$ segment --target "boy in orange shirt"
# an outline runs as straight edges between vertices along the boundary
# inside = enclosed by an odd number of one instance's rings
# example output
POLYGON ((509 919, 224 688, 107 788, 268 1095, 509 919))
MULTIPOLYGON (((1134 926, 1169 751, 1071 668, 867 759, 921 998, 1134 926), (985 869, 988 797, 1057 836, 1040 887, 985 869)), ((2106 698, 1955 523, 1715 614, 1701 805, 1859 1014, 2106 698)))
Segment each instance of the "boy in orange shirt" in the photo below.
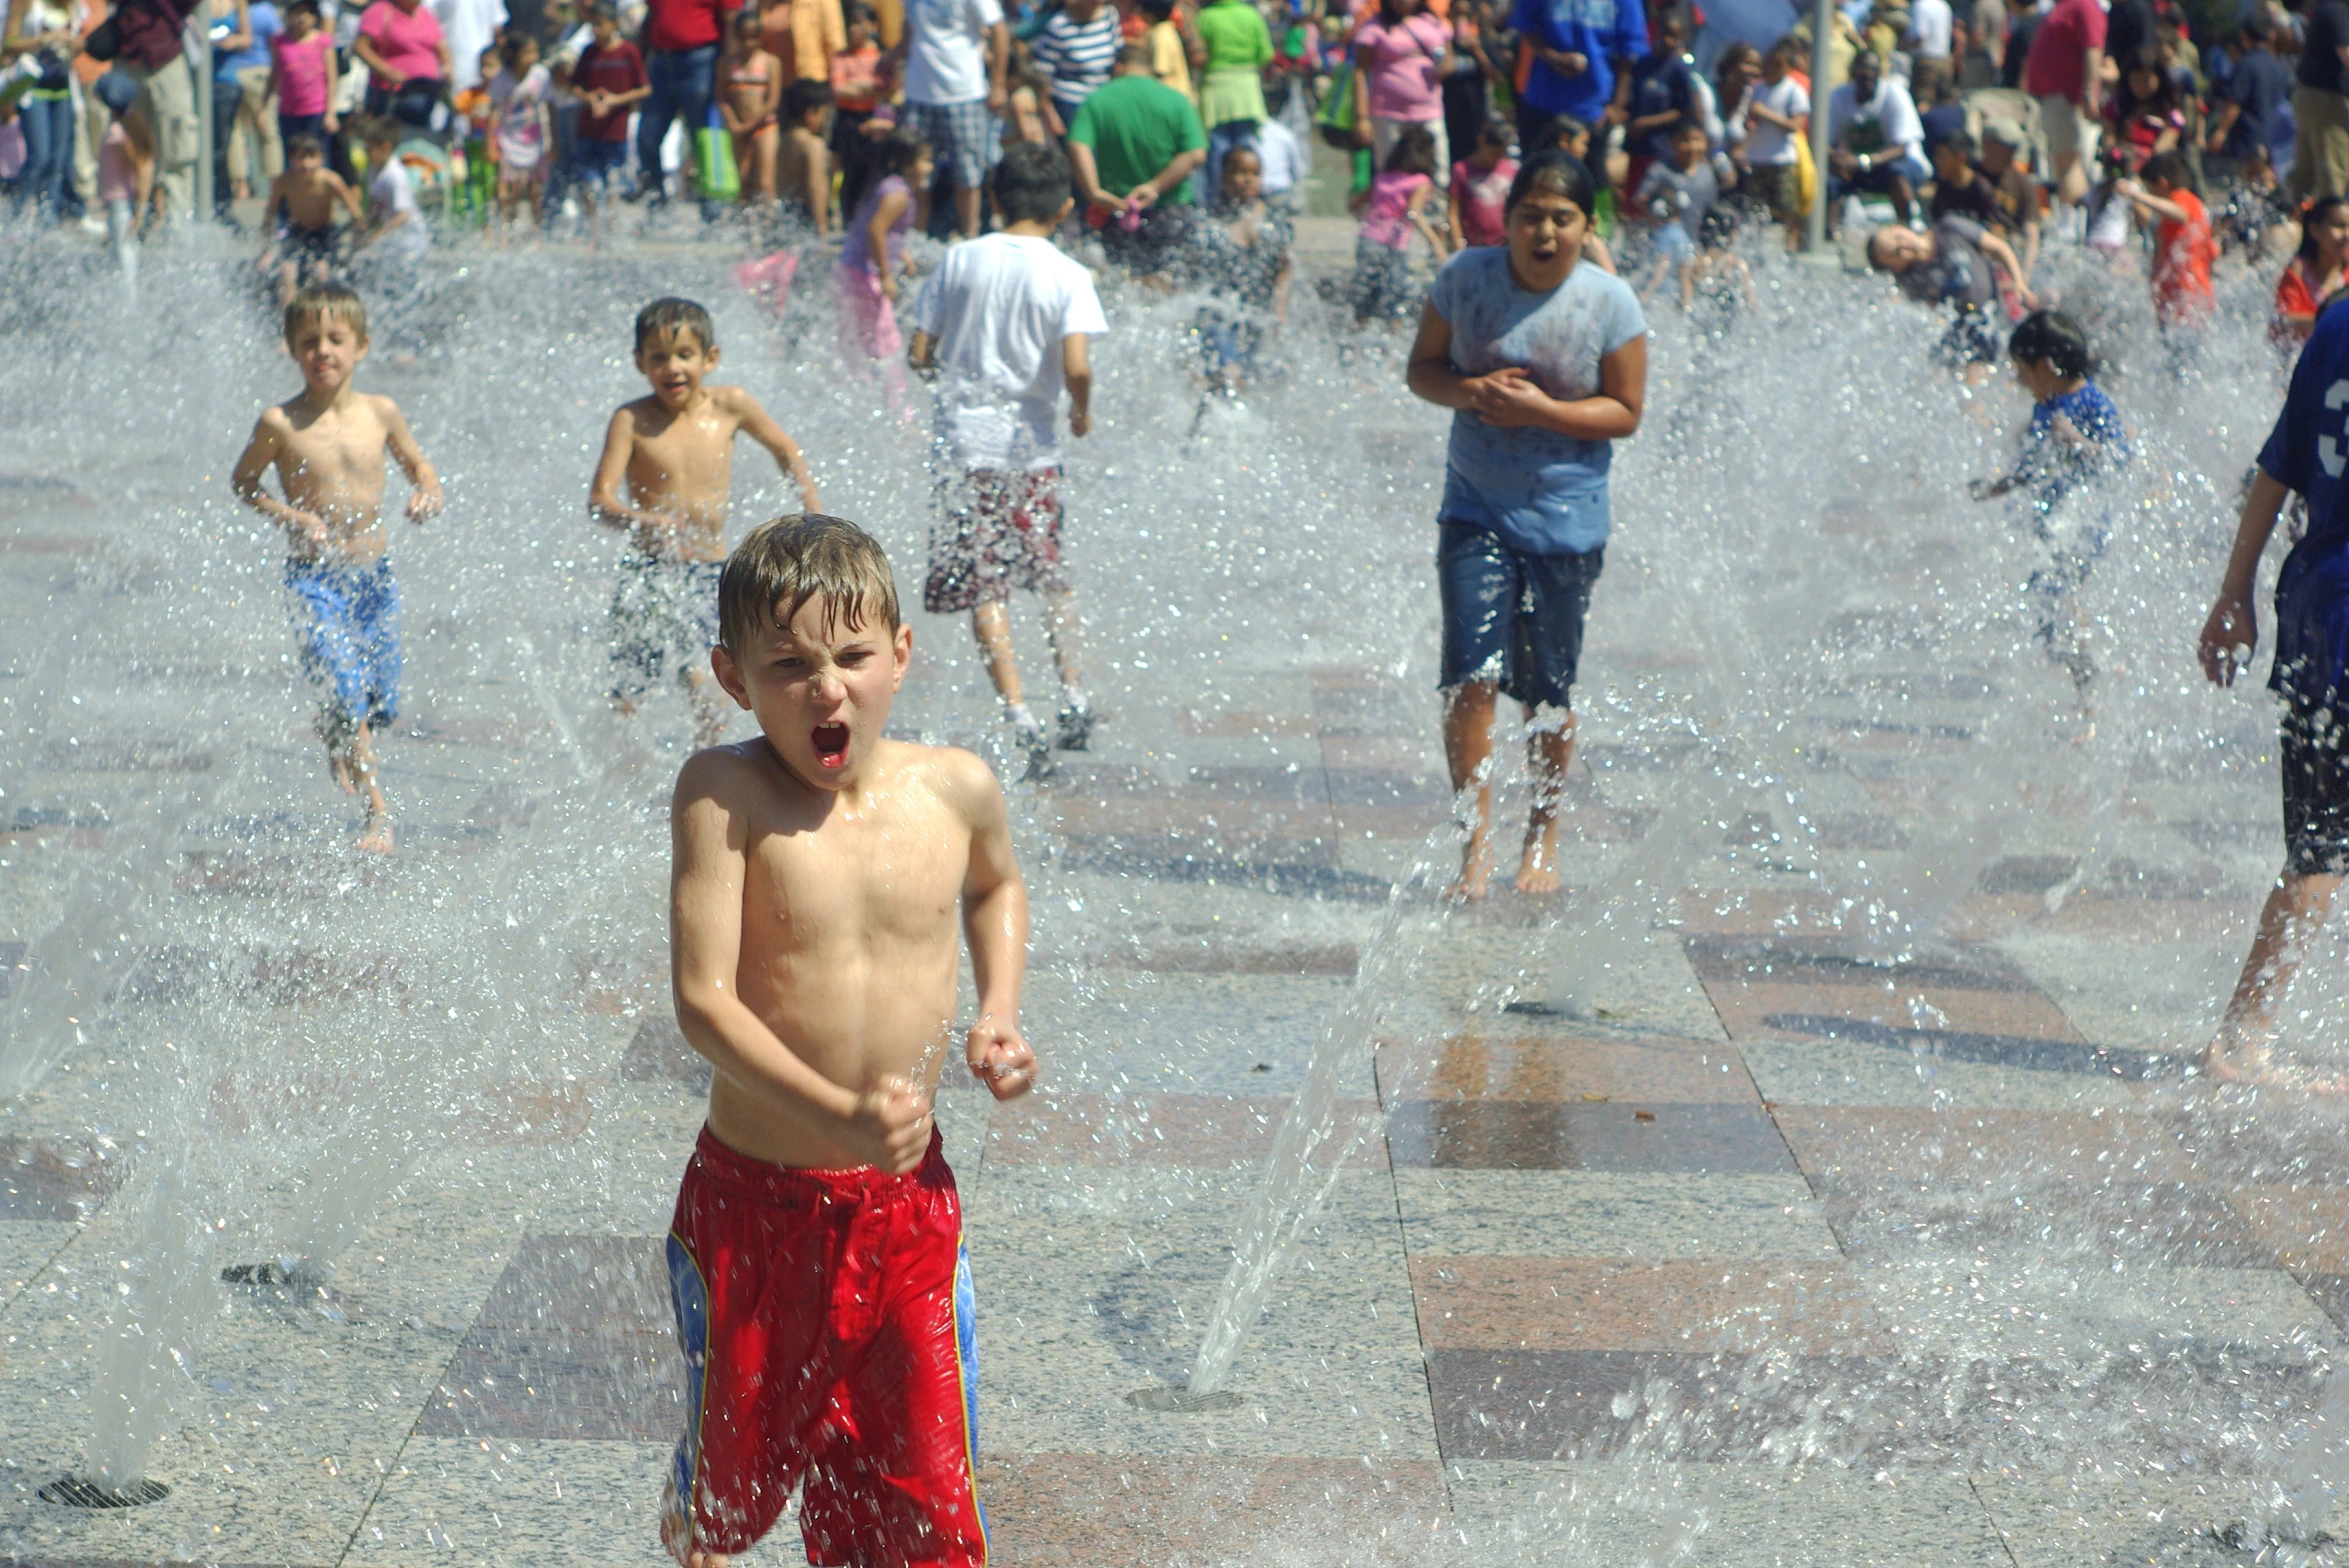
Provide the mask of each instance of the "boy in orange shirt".
POLYGON ((2176 347, 2192 341, 2216 311, 2211 273, 2218 250, 2207 209, 2192 187, 2191 174, 2183 158, 2171 151, 2147 160, 2141 181, 2125 179, 2116 182, 2115 191, 2130 201, 2138 214, 2156 219, 2156 246, 2151 282, 2156 319, 2176 347))

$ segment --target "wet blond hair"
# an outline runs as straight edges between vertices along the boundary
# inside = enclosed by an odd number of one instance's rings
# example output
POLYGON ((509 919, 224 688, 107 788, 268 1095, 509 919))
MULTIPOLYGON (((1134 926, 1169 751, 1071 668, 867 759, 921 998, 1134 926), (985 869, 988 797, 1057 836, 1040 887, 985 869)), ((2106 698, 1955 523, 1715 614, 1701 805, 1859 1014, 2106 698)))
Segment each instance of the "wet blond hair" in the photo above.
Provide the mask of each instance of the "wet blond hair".
POLYGON ((367 316, 363 301, 353 290, 341 284, 325 283, 302 288, 286 306, 283 319, 284 337, 289 346, 293 343, 297 329, 311 322, 339 320, 349 325, 360 343, 368 341, 367 316))
POLYGON ((784 629, 810 600, 821 600, 827 624, 860 629, 871 619, 882 623, 893 637, 900 625, 899 600, 890 564, 881 544, 855 523, 825 514, 805 513, 778 517, 754 528, 727 558, 718 591, 720 645, 739 656, 762 624, 784 629))

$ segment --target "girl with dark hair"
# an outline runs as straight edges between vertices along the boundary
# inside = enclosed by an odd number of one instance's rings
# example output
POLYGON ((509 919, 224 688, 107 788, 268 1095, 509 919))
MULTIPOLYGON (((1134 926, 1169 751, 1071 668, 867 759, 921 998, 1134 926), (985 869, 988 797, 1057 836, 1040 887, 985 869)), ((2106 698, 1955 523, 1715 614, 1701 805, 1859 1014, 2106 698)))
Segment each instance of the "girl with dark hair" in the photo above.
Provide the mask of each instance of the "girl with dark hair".
POLYGON ((2320 305, 2345 284, 2344 265, 2349 259, 2349 200, 2330 194, 2312 201, 2301 214, 2301 242, 2297 253, 2285 267, 2277 283, 2269 337, 2279 346, 2295 353, 2311 334, 2320 305))
POLYGON ((1414 299, 1407 254, 1414 229, 1424 238, 1439 261, 1450 253, 1440 222, 1441 194, 1435 183, 1437 151, 1436 139, 1427 126, 1411 125, 1403 130, 1368 190, 1355 195, 1350 205, 1360 220, 1352 298, 1357 323, 1406 320, 1414 299))
POLYGON ((1485 897, 1492 870, 1489 791, 1495 709, 1503 692, 1526 707, 1536 792, 1514 886, 1529 895, 1556 891, 1558 813, 1575 736, 1570 699, 1592 587, 1600 574, 1610 525, 1608 481, 1612 442, 1636 431, 1645 402, 1646 328, 1636 296, 1623 280, 1586 262, 1592 175, 1580 160, 1547 150, 1529 154, 1508 193, 1505 246, 1469 248, 1445 266, 1429 292, 1409 361, 1408 382, 1415 395, 1454 410, 1436 552, 1444 625, 1439 683, 1447 698, 1444 737, 1452 784, 1470 813, 1470 834, 1454 899, 1485 897))

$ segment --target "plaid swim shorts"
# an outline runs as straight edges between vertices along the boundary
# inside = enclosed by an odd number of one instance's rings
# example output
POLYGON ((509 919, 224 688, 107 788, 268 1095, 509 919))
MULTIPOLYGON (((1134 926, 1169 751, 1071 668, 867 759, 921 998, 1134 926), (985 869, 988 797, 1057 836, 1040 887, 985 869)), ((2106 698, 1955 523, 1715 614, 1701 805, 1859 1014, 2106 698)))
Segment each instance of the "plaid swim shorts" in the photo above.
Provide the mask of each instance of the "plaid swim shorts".
POLYGON ((1057 491, 1058 468, 1030 471, 974 470, 940 480, 940 516, 931 533, 924 604, 929 613, 949 615, 1008 600, 1014 587, 1057 596, 1070 590, 1060 558, 1061 507, 1057 491))
POLYGON ((955 184, 964 191, 982 188, 1001 151, 1002 121, 990 112, 984 99, 941 104, 907 103, 904 124, 930 146, 940 165, 952 167, 955 184))

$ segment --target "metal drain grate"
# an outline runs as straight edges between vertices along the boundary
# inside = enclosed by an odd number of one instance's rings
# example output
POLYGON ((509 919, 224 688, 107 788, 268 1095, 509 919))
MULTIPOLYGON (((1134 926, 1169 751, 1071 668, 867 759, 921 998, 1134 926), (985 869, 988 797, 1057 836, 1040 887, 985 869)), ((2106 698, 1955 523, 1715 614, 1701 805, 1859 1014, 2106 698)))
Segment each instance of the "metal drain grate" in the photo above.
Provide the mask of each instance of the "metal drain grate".
POLYGON ((1204 1413, 1240 1408, 1245 1401, 1239 1393, 1226 1389, 1199 1394, 1163 1385, 1150 1385, 1127 1393, 1124 1397, 1128 1403, 1145 1410, 1174 1413, 1204 1413))
POLYGON ((86 1479, 68 1475, 39 1488, 36 1494, 41 1500, 59 1506, 90 1509, 114 1509, 138 1507, 161 1501, 171 1489, 164 1483, 150 1479, 142 1479, 120 1488, 106 1488, 86 1479))

